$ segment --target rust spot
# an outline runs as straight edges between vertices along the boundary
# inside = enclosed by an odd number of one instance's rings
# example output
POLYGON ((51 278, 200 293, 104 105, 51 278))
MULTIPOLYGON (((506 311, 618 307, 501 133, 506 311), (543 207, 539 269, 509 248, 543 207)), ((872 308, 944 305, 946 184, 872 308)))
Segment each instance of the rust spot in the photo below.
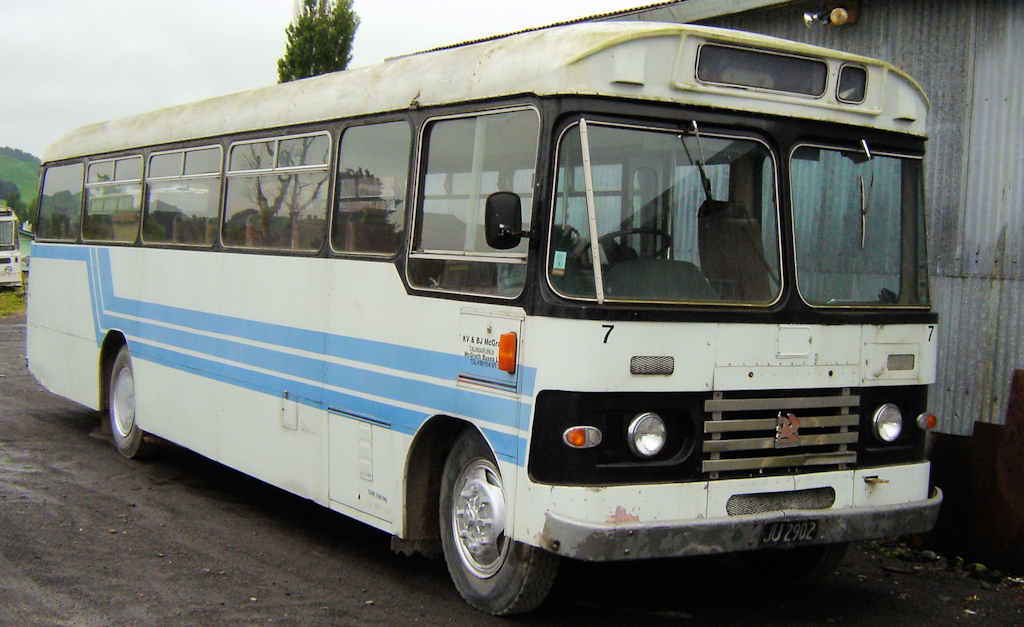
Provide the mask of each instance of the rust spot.
POLYGON ((560 549, 560 541, 556 539, 551 538, 546 532, 542 531, 535 534, 534 539, 536 545, 549 550, 554 553, 558 553, 560 549))
POLYGON ((639 521, 639 517, 628 513, 624 507, 618 506, 612 516, 606 521, 609 523, 622 523, 637 522, 639 521))

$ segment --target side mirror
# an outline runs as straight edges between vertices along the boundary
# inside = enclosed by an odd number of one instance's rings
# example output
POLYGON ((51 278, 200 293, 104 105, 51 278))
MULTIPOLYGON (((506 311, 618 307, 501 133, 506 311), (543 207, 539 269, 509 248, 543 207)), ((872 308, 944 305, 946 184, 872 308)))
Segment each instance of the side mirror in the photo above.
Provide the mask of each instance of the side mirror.
POLYGON ((488 196, 485 203, 485 234, 487 243, 492 249, 505 250, 518 246, 522 237, 529 237, 529 233, 522 230, 521 200, 517 193, 501 191, 493 193, 488 196))

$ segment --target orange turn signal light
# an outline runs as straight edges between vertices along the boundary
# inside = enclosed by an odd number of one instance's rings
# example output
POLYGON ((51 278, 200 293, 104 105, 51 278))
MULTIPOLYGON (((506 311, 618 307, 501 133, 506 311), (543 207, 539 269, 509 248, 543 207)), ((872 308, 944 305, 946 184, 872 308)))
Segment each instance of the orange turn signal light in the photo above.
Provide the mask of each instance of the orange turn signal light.
POLYGON ((566 429, 563 435, 563 440, 569 447, 580 449, 593 447, 599 445, 602 440, 602 434, 600 430, 592 426, 576 426, 566 429))
POLYGON ((919 414, 916 419, 917 425, 923 430, 931 430, 937 428, 937 417, 933 414, 927 413, 919 414))
POLYGON ((511 374, 515 374, 517 358, 517 336, 515 332, 508 332, 500 335, 498 351, 498 368, 511 374))

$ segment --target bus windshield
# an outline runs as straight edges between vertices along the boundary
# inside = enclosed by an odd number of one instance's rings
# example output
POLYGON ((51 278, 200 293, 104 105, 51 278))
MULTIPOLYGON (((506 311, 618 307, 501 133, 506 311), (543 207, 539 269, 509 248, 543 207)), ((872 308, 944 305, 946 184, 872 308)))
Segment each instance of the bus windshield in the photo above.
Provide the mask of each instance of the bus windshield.
POLYGON ((595 300, 769 305, 778 299, 780 287, 775 165, 767 146, 753 138, 710 133, 591 122, 571 126, 561 137, 548 264, 551 286, 565 297, 595 300), (584 148, 589 159, 589 178, 585 169, 584 148), (595 272, 595 257, 601 267, 595 272))
POLYGON ((798 288, 805 301, 816 306, 924 306, 928 304, 927 263, 921 194, 921 159, 872 153, 870 149, 846 150, 804 145, 797 148, 792 154, 791 169, 798 288))

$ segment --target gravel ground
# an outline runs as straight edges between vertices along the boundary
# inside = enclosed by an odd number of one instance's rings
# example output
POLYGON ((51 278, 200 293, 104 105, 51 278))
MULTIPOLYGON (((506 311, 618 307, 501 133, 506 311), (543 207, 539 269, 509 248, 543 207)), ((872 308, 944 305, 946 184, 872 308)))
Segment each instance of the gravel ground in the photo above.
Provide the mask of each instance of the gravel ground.
POLYGON ((773 580, 744 568, 740 559, 699 559, 601 565, 565 562, 551 598, 538 612, 509 621, 483 616, 460 601, 441 562, 391 554, 388 536, 175 446, 163 445, 156 461, 138 462, 121 459, 99 431, 97 414, 45 392, 25 371, 23 315, 0 318, 0 574, 0 624, 37 625, 186 624, 509 624, 758 624, 763 625, 1024 624, 1024 580, 894 541, 855 544, 836 572, 812 585, 773 580))

